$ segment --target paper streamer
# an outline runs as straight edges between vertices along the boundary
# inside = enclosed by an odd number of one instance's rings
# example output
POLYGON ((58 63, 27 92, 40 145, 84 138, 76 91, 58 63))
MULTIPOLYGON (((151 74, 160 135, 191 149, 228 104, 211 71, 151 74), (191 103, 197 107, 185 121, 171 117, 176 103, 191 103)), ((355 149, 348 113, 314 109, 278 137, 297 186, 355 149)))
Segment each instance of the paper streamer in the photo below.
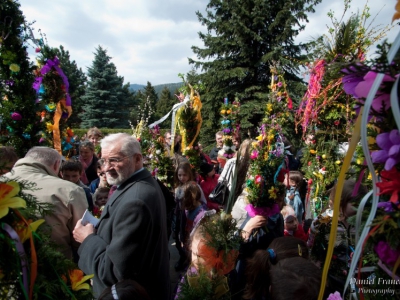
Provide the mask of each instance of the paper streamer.
MULTIPOLYGON (((362 147, 367 165, 372 177, 373 185, 373 197, 371 210, 366 222, 365 226, 355 250, 349 272, 344 289, 344 294, 347 289, 351 279, 353 278, 359 259, 362 253, 364 242, 370 229, 370 225, 375 216, 379 200, 378 191, 376 184, 378 181, 369 151, 367 139, 367 129, 368 117, 372 102, 379 88, 385 74, 378 74, 372 86, 364 105, 364 109, 365 111, 362 117, 361 138, 362 147)), ((388 53, 388 62, 391 63, 400 46, 400 32, 396 38, 391 48, 388 53)), ((391 97, 392 110, 395 117, 399 115, 398 103, 394 103, 394 97, 391 97)), ((396 119, 396 123, 399 129, 399 124, 396 119)))
POLYGON ((26 260, 26 254, 23 246, 20 240, 18 235, 12 227, 6 223, 2 223, 1 225, 3 230, 7 233, 14 242, 21 261, 22 271, 23 284, 22 288, 24 295, 26 299, 31 299, 29 298, 28 297, 28 270, 26 260))

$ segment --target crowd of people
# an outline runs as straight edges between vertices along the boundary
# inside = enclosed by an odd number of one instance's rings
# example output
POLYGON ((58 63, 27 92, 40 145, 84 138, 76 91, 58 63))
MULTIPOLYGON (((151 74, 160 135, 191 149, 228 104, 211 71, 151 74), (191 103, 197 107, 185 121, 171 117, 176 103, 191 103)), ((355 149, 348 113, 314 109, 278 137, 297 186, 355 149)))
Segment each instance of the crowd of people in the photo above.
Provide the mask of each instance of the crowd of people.
MULTIPOLYGON (((147 170, 139 141, 128 134, 121 133, 105 136, 96 128, 91 128, 80 143, 77 155, 66 161, 55 149, 44 147, 34 147, 20 160, 11 147, 0 146, 0 167, 2 176, 9 179, 18 178, 37 184, 32 193, 39 201, 54 204, 53 214, 43 216, 52 228, 51 237, 61 248, 64 255, 78 263, 79 268, 86 274, 94 274, 92 285, 95 299, 184 299, 180 286, 184 280, 184 275, 178 286, 170 286, 170 280, 168 240, 173 238, 179 257, 174 266, 176 272, 199 272, 200 262, 210 258, 199 255, 200 245, 211 238, 200 229, 226 207, 226 203, 215 203, 210 195, 219 182, 226 182, 234 201, 231 215, 241 242, 239 250, 226 274, 230 299, 317 299, 321 280, 321 273, 328 245, 335 187, 331 189, 329 207, 314 220, 305 217, 305 179, 299 170, 301 150, 295 155, 288 151, 289 170, 284 177, 288 192, 276 200, 280 209, 279 213, 267 217, 259 215, 250 216, 245 208, 247 204, 246 176, 250 163, 251 138, 241 141, 240 136, 233 137, 237 155, 221 164, 218 155, 222 148, 222 132, 216 132, 216 144, 208 155, 200 150, 201 162, 199 170, 195 171, 185 157, 180 155, 179 138, 171 145, 171 132, 164 133, 166 153, 174 152, 175 187, 169 190, 147 170), (81 224, 81 218, 87 209, 100 220, 97 224, 81 224)), ((354 231, 347 219, 356 213, 356 204, 367 191, 362 185, 355 188, 355 181, 347 180, 343 189, 337 240, 334 251, 335 261, 331 266, 325 295, 343 290, 351 250, 354 245, 354 231)))

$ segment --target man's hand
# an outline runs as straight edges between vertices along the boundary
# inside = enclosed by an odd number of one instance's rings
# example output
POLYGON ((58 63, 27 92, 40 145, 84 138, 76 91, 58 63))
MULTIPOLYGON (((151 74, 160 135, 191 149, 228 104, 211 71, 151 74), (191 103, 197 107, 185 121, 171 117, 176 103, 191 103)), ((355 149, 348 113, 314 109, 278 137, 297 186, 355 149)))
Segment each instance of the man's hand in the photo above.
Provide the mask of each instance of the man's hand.
POLYGON ((80 219, 76 224, 76 225, 73 231, 73 236, 76 241, 80 243, 82 243, 86 237, 95 232, 94 226, 93 225, 89 223, 85 226, 82 225, 81 220, 83 219, 80 219))

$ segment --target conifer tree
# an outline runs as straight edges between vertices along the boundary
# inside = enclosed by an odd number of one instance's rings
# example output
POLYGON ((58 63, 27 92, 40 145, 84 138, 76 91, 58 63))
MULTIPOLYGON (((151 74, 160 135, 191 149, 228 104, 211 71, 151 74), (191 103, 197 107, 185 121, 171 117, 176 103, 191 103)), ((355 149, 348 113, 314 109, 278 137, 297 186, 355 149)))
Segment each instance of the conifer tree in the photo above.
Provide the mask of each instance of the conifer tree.
POLYGON ((89 80, 87 85, 86 94, 81 98, 84 102, 83 107, 83 112, 79 115, 82 119, 81 127, 86 128, 95 126, 101 128, 101 127, 114 128, 121 124, 121 121, 128 123, 129 111, 127 108, 129 99, 126 98, 126 92, 123 85, 123 77, 118 76, 116 66, 111 61, 111 57, 107 55, 107 51, 100 46, 96 50, 92 66, 88 68, 88 72, 89 80))
MULTIPOLYGON (((202 71, 200 78, 206 89, 202 94, 203 108, 203 113, 208 116, 203 125, 203 136, 208 135, 211 142, 218 127, 219 115, 218 110, 226 96, 231 102, 237 97, 241 104, 241 128, 252 131, 262 118, 263 106, 266 101, 269 90, 270 74, 270 63, 279 62, 283 69, 289 87, 296 86, 300 90, 303 85, 302 80, 297 75, 299 70, 294 61, 302 58, 301 53, 307 46, 300 44, 295 44, 294 39, 305 26, 299 22, 307 21, 307 13, 314 13, 314 6, 322 0, 290 0, 286 1, 242 0, 227 1, 219 0, 210 0, 206 10, 206 16, 199 12, 196 13, 200 22, 206 26, 207 32, 198 34, 200 38, 204 43, 204 48, 193 46, 192 50, 197 55, 198 60, 189 59, 189 63, 202 71)), ((294 89, 290 88, 294 97, 294 89)), ((303 93, 298 93, 299 97, 303 93)))
POLYGON ((0 87, 0 119, 0 144, 13 146, 21 157, 33 146, 38 143, 39 138, 36 134, 35 122, 39 120, 36 115, 35 108, 35 92, 32 86, 34 79, 32 71, 34 67, 29 61, 27 56, 26 43, 28 36, 25 31, 28 25, 20 9, 20 4, 16 1, 2 1, 0 5, 0 87))
MULTIPOLYGON (((166 85, 161 92, 159 101, 158 101, 157 105, 156 116, 157 120, 159 119, 169 112, 172 108, 174 104, 178 102, 178 100, 177 99, 172 97, 170 91, 166 85)), ((165 128, 170 129, 171 127, 171 118, 169 117, 161 124, 160 125, 161 128, 165 128)))
MULTIPOLYGON (((147 82, 147 84, 143 91, 142 96, 141 103, 141 107, 145 107, 145 102, 148 101, 147 109, 151 109, 155 112, 158 101, 158 96, 154 88, 150 82, 147 82)), ((150 118, 149 116, 148 124, 150 124, 157 120, 157 118, 155 114, 151 114, 150 118)), ((148 115, 148 112, 146 110, 145 115, 148 115)))

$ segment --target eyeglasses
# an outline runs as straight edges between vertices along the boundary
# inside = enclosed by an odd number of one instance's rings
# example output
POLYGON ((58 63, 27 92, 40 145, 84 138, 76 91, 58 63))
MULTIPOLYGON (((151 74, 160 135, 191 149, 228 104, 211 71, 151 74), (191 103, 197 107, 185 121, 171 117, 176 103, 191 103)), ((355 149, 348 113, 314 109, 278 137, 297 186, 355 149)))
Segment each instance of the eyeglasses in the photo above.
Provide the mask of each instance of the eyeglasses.
POLYGON ((104 172, 102 172, 98 175, 101 176, 105 176, 107 174, 104 172))
POLYGON ((100 164, 103 165, 109 164, 110 166, 114 166, 118 164, 120 162, 127 158, 134 156, 136 154, 132 155, 131 155, 120 158, 114 158, 104 159, 100 159, 100 164))

